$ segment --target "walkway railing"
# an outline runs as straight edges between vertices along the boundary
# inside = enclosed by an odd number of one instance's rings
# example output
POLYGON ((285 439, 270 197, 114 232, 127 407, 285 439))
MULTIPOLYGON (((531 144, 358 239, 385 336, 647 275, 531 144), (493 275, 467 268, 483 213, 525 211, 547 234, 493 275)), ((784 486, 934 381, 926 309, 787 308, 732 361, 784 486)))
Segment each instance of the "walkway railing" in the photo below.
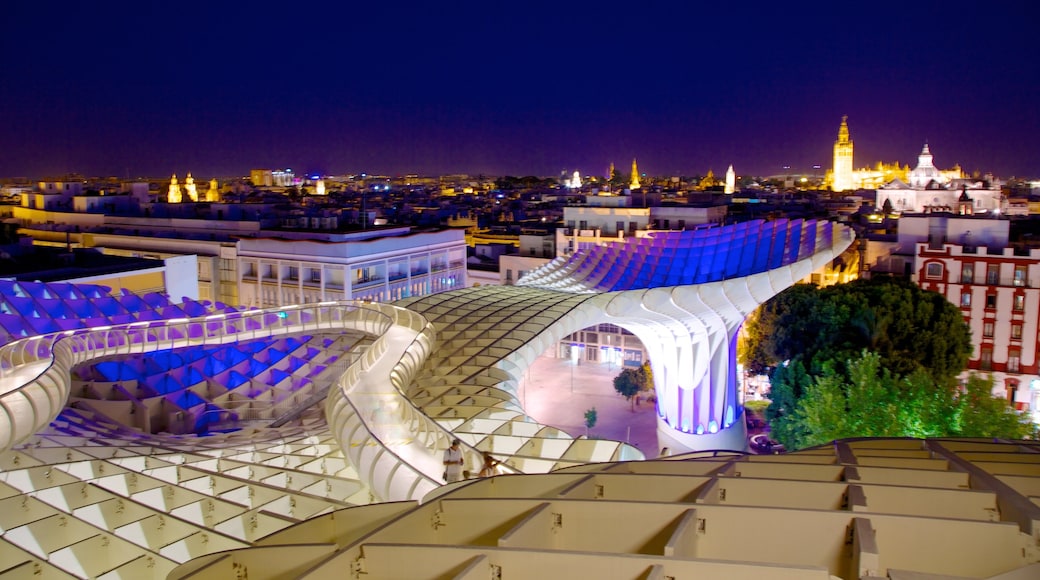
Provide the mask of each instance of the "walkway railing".
MULTIPOLYGON (((440 484, 441 456, 453 435, 419 410, 402 393, 429 354, 434 342, 433 327, 420 315, 397 306, 336 302, 213 315, 201 318, 141 322, 124 325, 67 331, 22 339, 0 347, 0 454, 49 424, 63 410, 69 395, 72 367, 100 357, 143 353, 178 347, 212 345, 324 330, 356 330, 377 337, 355 364, 339 363, 328 370, 340 373, 326 404, 327 418, 341 446, 375 495, 388 500, 420 498, 440 484)), ((479 451, 464 448, 467 465, 480 465, 479 451)))

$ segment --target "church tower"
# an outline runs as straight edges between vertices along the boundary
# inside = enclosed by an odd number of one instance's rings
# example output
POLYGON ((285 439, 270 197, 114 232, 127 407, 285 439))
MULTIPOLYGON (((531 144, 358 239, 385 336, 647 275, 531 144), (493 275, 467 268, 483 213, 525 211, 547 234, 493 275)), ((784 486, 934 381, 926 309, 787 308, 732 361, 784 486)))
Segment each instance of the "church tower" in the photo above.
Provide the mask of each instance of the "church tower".
POLYGON ((221 199, 218 182, 216 178, 213 178, 209 183, 209 188, 206 193, 206 202, 219 202, 221 199))
POLYGON ((185 193, 186 201, 196 202, 198 201, 197 190, 194 180, 190 172, 188 172, 185 182, 185 193))
POLYGON ((725 194, 733 194, 735 191, 735 172, 731 163, 726 173, 724 191, 725 194))
POLYGON ((176 174, 173 174, 169 187, 167 199, 167 203, 180 203, 182 199, 181 189, 176 174))
POLYGON ((847 116, 843 116, 838 134, 838 138, 834 145, 833 174, 832 190, 837 192, 850 190, 854 189, 853 176, 853 142, 850 138, 847 123, 847 116))
POLYGON ((636 160, 634 157, 632 164, 631 176, 630 181, 630 190, 638 190, 641 186, 639 178, 639 174, 636 160))

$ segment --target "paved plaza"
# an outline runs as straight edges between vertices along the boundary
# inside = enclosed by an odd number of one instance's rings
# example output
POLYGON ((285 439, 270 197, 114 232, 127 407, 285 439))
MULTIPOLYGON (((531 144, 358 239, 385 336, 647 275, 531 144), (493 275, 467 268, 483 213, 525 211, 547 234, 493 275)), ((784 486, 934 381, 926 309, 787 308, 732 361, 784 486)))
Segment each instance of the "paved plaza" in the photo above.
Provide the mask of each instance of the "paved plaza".
POLYGON ((585 435, 584 414, 587 409, 595 407, 598 414, 597 424, 589 431, 589 436, 631 443, 644 453, 648 459, 657 457, 660 450, 657 444, 656 424, 654 404, 644 402, 631 411, 631 404, 613 389, 613 379, 622 370, 616 365, 583 361, 577 365, 566 359, 552 357, 550 351, 537 359, 526 372, 521 384, 520 397, 527 414, 543 424, 559 428, 576 437, 585 435))

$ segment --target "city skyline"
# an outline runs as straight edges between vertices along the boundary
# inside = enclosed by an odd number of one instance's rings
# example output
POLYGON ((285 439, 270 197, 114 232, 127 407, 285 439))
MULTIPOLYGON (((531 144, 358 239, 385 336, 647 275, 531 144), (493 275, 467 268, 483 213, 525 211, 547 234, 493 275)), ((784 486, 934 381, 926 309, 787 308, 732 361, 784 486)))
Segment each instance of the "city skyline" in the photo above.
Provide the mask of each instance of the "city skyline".
POLYGON ((1040 65, 1029 40, 1025 6, 1011 2, 989 3, 985 12, 966 2, 882 3, 872 5, 871 13, 826 4, 734 10, 717 7, 603 7, 594 13, 566 7, 407 7, 308 8, 281 6, 275 11, 185 6, 177 12, 145 6, 70 7, 57 15, 30 4, 10 7, 6 34, 0 38, 0 73, 6 81, 0 100, 0 176, 87 175, 132 177, 192 173, 198 177, 237 175, 257 167, 291 167, 299 173, 557 175, 564 171, 603 176, 611 162, 624 169, 634 157, 647 175, 722 174, 731 163, 741 176, 830 169, 832 147, 841 117, 848 114, 858 169, 881 161, 913 164, 924 143, 930 144, 937 166, 1023 177, 1040 176, 1038 148, 1031 136, 1040 130, 1040 114, 1032 103, 1040 85, 1040 65))

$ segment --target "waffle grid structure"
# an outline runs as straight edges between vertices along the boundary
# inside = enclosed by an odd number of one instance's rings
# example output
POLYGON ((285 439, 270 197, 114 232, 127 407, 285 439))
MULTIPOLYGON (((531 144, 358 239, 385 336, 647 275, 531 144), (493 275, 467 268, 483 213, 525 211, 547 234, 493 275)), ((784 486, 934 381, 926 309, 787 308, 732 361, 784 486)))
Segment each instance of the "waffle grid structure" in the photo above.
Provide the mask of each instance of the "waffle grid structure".
MULTIPOLYGON (((111 294, 108 288, 16 283, 0 287, 0 326, 9 342, 0 348, 0 449, 15 448, 2 456, 2 499, 18 509, 0 523, 0 543, 11 564, 0 576, 30 573, 50 577, 157 577, 201 554, 255 544, 267 535, 353 504, 431 498, 442 492, 440 454, 452 437, 463 439, 466 461, 474 471, 484 450, 509 458, 501 469, 510 474, 575 469, 592 462, 643 459, 639 451, 618 442, 577 439, 527 418, 516 397, 519 376, 532 359, 568 333, 605 320, 631 327, 643 340, 658 340, 655 375, 671 379, 661 392, 672 401, 659 407, 659 432, 707 437, 742 424, 732 391, 731 335, 754 306, 836 256, 851 242, 851 232, 827 222, 763 222, 656 237, 578 255, 535 273, 526 287, 466 289, 387 304, 329 303, 250 311, 191 301, 173 305, 164 295, 111 294), (223 354, 225 345, 245 345, 246 358, 223 354), (179 351, 179 366, 159 364, 179 351), (313 404, 325 400, 323 418, 313 404)), ((344 513, 391 513, 394 503, 344 513)))

